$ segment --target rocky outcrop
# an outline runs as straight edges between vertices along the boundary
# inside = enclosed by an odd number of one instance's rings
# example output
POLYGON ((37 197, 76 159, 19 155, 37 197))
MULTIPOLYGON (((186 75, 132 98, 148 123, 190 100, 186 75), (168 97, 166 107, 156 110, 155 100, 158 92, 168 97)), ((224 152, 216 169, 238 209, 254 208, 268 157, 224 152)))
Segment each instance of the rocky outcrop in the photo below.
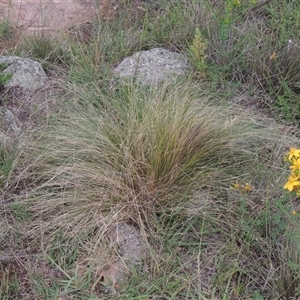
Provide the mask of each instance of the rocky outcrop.
POLYGON ((40 63, 29 58, 23 58, 16 56, 0 56, 0 63, 2 66, 4 74, 12 74, 12 77, 5 83, 4 87, 7 88, 15 87, 19 87, 23 88, 27 90, 35 90, 41 88, 45 86, 48 80, 48 78, 40 63))
POLYGON ((186 75, 190 71, 191 67, 188 61, 188 57, 184 54, 173 52, 163 48, 155 48, 147 51, 143 51, 136 53, 131 56, 124 59, 113 71, 115 75, 121 78, 133 78, 144 84, 155 84, 165 79, 169 79, 175 76, 179 76, 186 75))

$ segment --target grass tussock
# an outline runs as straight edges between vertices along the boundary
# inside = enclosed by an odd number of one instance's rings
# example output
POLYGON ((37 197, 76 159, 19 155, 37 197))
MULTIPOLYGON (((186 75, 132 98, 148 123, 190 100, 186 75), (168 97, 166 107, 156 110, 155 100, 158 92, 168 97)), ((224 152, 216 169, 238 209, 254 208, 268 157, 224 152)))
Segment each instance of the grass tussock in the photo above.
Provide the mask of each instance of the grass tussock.
MULTIPOLYGON (((212 267, 212 260, 218 260, 213 272, 215 284, 220 285, 219 294, 226 293, 226 286, 235 282, 237 277, 230 273, 242 262, 250 268, 244 281, 252 288, 258 285, 256 277, 262 282, 267 280, 267 266, 263 263, 264 274, 259 274, 251 264, 257 256, 268 258, 268 263, 273 263, 265 249, 269 245, 262 237, 265 227, 272 226, 271 222, 263 225, 264 215, 268 200, 261 201, 262 190, 269 190, 278 177, 279 171, 271 178, 259 178, 270 174, 271 164, 278 167, 281 163, 282 145, 276 132, 270 134, 271 127, 263 124, 249 112, 212 98, 194 85, 184 82, 171 82, 155 87, 139 87, 132 84, 119 83, 109 96, 99 90, 98 105, 89 101, 84 102, 80 96, 65 105, 49 119, 49 124, 27 136, 21 146, 15 169, 9 181, 10 190, 14 186, 15 201, 9 206, 12 215, 23 227, 16 226, 24 241, 41 249, 51 263, 61 271, 71 266, 81 269, 81 280, 89 280, 93 290, 109 261, 113 261, 117 252, 110 236, 112 231, 121 222, 134 225, 140 232, 151 258, 148 264, 154 281, 159 280, 158 294, 167 282, 158 278, 173 278, 177 272, 187 275, 191 283, 181 282, 178 287, 188 294, 188 290, 198 293, 197 281, 203 280, 203 291, 209 295, 213 286, 207 277, 207 269, 200 270, 202 264, 212 267), (250 194, 229 188, 237 180, 241 182, 252 181, 250 194), (203 256, 205 245, 210 245, 217 235, 222 250, 216 253, 212 247, 210 256, 203 256), (197 276, 191 278, 190 269, 184 266, 188 260, 198 271, 197 276), (272 157, 265 152, 276 144, 279 151, 272 157), (244 243, 244 239, 251 243, 251 252, 244 243), (233 246, 231 240, 237 240, 241 247, 233 246), (181 250, 176 255, 171 251, 175 247, 181 250), (195 255, 199 257, 195 262, 195 255)), ((135 279, 121 287, 125 294, 132 284, 137 288, 135 279)), ((142 272, 127 266, 127 271, 135 277, 142 272)), ((64 276, 72 280, 73 270, 63 271, 64 276)), ((276 191, 272 191, 273 196, 278 196, 276 191)))
POLYGON ((89 104, 68 107, 42 131, 35 133, 33 139, 28 139, 20 156, 27 166, 16 178, 27 187, 26 196, 22 200, 28 205, 33 217, 30 223, 33 230, 40 228, 41 232, 55 236, 61 231, 71 238, 93 232, 96 240, 102 237, 104 233, 117 218, 150 228, 155 225, 157 213, 174 208, 182 201, 187 202, 196 189, 215 189, 216 194, 228 187, 239 165, 250 159, 251 155, 249 148, 252 139, 258 138, 256 130, 257 124, 249 124, 249 119, 238 116, 233 108, 220 104, 210 104, 214 101, 206 95, 196 95, 192 87, 168 84, 162 87, 145 90, 131 86, 120 87, 119 98, 108 98, 108 109, 98 109, 89 104))

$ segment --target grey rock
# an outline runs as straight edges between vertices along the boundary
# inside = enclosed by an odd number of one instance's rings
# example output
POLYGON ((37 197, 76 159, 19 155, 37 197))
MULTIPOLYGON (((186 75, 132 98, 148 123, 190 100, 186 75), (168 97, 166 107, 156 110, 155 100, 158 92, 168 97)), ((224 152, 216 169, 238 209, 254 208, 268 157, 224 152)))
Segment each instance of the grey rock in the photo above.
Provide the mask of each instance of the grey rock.
POLYGON ((0 107, 0 132, 4 132, 15 135, 19 135, 21 131, 19 127, 17 125, 14 115, 10 110, 3 107, 0 107))
POLYGON ((170 51, 166 49, 162 48, 155 48, 147 51, 143 51, 136 53, 131 56, 124 59, 113 71, 114 74, 122 78, 135 78, 139 81, 144 84, 155 84, 163 80, 172 78, 175 76, 181 76, 186 74, 191 68, 187 56, 183 54, 170 51))
POLYGON ((146 245, 143 239, 138 230, 134 227, 123 222, 119 222, 109 233, 109 237, 111 246, 117 250, 118 254, 116 258, 112 260, 112 262, 107 270, 103 271, 100 275, 103 279, 104 284, 109 292, 116 292, 118 288, 120 282, 124 281, 125 278, 128 271, 128 264, 133 264, 137 265, 145 257, 146 249, 146 245))
POLYGON ((4 64, 8 66, 3 70, 3 74, 12 74, 12 78, 4 85, 5 88, 18 87, 30 90, 35 90, 45 86, 48 80, 48 78, 40 63, 31 59, 27 58, 23 58, 16 56, 0 56, 0 64, 4 64))
POLYGON ((1 131, 0 132, 0 146, 4 145, 9 138, 6 134, 1 131))
POLYGON ((14 142, 14 139, 12 138, 8 135, 1 131, 0 132, 0 146, 1 150, 4 149, 10 149, 12 146, 14 142))
POLYGON ((118 223, 116 227, 111 231, 111 237, 110 235, 111 240, 115 243, 118 249, 119 254, 123 261, 128 262, 128 261, 135 262, 140 261, 143 257, 145 252, 146 246, 140 234, 136 228, 125 223, 118 223))

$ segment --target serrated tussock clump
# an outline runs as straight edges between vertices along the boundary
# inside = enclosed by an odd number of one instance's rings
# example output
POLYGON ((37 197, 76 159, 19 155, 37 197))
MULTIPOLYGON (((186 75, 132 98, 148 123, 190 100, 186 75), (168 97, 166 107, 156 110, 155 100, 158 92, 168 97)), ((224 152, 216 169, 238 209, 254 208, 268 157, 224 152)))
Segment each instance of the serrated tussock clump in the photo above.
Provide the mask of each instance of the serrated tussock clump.
POLYGON ((252 140, 261 139, 256 130, 259 126, 247 116, 238 116, 239 112, 221 103, 217 103, 191 85, 169 84, 149 89, 135 87, 131 85, 121 86, 109 96, 101 96, 102 105, 100 109, 91 104, 73 101, 45 128, 28 138, 20 155, 23 165, 18 167, 15 176, 19 186, 26 186, 26 193, 22 193, 18 201, 25 203, 32 217, 28 232, 38 232, 54 238, 61 231, 66 238, 71 240, 79 236, 83 236, 99 240, 115 221, 130 221, 145 229, 155 228, 156 217, 161 212, 174 208, 183 202, 187 202, 196 190, 207 189, 219 193, 230 185, 237 171, 237 166, 246 164, 250 157, 252 140))

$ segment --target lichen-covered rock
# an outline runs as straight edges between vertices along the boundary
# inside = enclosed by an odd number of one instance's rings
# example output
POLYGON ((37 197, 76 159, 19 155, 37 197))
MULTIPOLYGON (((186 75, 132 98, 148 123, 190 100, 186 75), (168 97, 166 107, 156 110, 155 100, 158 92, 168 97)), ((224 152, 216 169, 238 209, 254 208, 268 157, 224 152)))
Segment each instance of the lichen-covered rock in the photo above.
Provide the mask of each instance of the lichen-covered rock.
POLYGON ((15 119, 14 114, 8 109, 4 108, 0 106, 0 148, 3 149, 8 149, 12 147, 12 146, 19 136, 21 132, 21 130, 18 126, 15 119))
POLYGON ((6 82, 4 86, 6 88, 16 87, 20 87, 29 90, 35 90, 41 88, 45 86, 48 80, 48 78, 40 63, 31 59, 27 58, 23 58, 16 56, 0 56, 0 64, 4 65, 3 74, 12 74, 11 79, 6 82))
POLYGON ((118 250, 118 256, 114 259, 109 268, 101 273, 100 276, 103 280, 104 285, 106 286, 109 291, 114 292, 118 290, 120 281, 123 281, 124 277, 128 270, 128 265, 132 264, 136 264, 140 263, 143 258, 145 258, 146 249, 146 245, 141 235, 138 230, 134 227, 125 223, 119 222, 109 233, 109 237, 111 241, 111 246, 118 250))
POLYGON ((11 137, 4 133, 0 131, 0 150, 10 148, 13 143, 13 139, 11 137))
POLYGON ((2 131, 15 135, 19 135, 21 131, 19 127, 17 125, 14 115, 10 110, 3 107, 0 107, 0 132, 2 131))
POLYGON ((110 234, 111 234, 110 238, 116 245, 118 249, 119 254, 123 261, 128 262, 128 261, 133 262, 138 262, 143 257, 146 247, 142 237, 136 228, 132 226, 125 223, 118 223, 118 225, 112 230, 110 234))
POLYGON ((183 54, 170 51, 166 49, 162 48, 155 48, 147 51, 143 51, 136 53, 131 56, 124 59, 113 71, 114 74, 122 78, 135 78, 139 81, 144 84, 155 84, 165 79, 169 79, 175 76, 185 75, 191 68, 187 56, 183 54))

